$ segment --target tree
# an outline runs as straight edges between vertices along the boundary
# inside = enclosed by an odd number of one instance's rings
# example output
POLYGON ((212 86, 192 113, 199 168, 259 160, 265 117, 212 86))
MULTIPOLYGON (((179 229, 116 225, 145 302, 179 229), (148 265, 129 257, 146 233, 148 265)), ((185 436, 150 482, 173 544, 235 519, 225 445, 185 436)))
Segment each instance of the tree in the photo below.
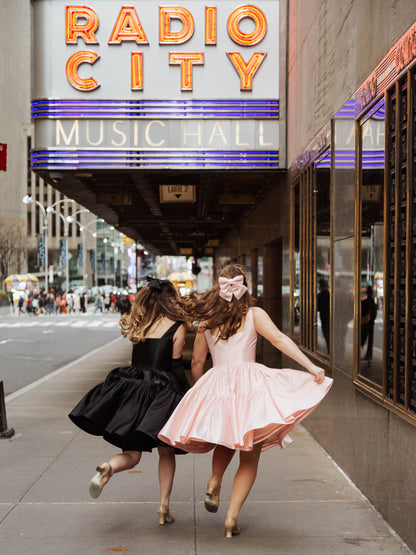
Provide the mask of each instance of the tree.
POLYGON ((26 260, 27 250, 27 238, 24 221, 17 218, 10 218, 0 217, 0 289, 4 288, 4 281, 7 276, 13 273, 17 273, 21 272, 22 266, 26 260))

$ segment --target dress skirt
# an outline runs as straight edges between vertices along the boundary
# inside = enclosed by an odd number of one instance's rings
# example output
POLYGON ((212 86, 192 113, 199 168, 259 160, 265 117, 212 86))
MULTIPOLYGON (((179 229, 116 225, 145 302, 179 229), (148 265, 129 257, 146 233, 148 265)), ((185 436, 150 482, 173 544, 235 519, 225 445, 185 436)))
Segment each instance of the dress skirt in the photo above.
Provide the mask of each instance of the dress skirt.
MULTIPOLYGON (((159 432, 170 416, 182 398, 183 394, 174 374, 153 367, 141 365, 121 367, 113 369, 104 381, 93 388, 82 398, 68 416, 78 427, 93 435, 101 436, 110 443, 124 450, 149 451, 158 446, 167 446, 164 442, 157 437, 159 432)), ((178 453, 183 453, 182 449, 174 449, 178 453)))
POLYGON ((290 369, 273 369, 255 362, 243 362, 243 363, 215 366, 202 376, 186 394, 158 436, 163 441, 175 447, 194 453, 206 453, 218 444, 229 448, 247 451, 252 450, 255 444, 262 443, 262 451, 277 445, 283 448, 292 442, 288 434, 299 422, 314 410, 328 392, 332 384, 332 379, 326 377, 323 383, 317 385, 313 375, 307 372, 290 369))

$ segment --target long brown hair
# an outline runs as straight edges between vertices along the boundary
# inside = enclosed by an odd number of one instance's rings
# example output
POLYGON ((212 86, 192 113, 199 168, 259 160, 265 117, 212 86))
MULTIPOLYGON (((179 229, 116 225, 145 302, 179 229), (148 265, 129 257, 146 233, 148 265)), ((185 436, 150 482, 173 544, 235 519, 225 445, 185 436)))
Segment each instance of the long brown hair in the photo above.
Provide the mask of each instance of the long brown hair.
MULTIPOLYGON (((199 294, 195 293, 191 294, 187 302, 189 311, 195 320, 199 320, 203 325, 203 329, 218 330, 217 339, 226 340, 237 332, 241 325, 242 319, 247 313, 250 307, 255 304, 255 300, 250 294, 248 289, 239 300, 234 295, 231 301, 228 301, 219 296, 220 289, 218 282, 208 291, 199 294)), ((244 285, 247 286, 247 280, 244 268, 237 264, 229 264, 220 271, 218 277, 233 278, 240 275, 244 276, 244 285)))
POLYGON ((130 313, 123 315, 120 319, 121 333, 126 336, 133 343, 144 342, 147 333, 155 322, 161 318, 166 317, 174 321, 179 321, 185 323, 190 329, 191 325, 190 319, 183 301, 180 297, 174 285, 169 280, 151 280, 149 285, 142 287, 137 293, 132 304, 130 313))

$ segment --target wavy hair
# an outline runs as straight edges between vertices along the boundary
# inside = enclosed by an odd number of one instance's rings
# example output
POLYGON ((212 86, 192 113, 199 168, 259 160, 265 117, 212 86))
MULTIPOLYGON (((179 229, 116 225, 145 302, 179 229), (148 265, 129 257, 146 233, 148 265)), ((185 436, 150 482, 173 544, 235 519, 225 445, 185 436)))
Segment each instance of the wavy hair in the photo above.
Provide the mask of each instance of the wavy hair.
POLYGON ((153 280, 159 283, 159 287, 154 287, 147 285, 141 288, 137 293, 132 304, 130 313, 122 315, 120 319, 121 333, 129 339, 134 344, 145 341, 146 335, 155 322, 161 318, 166 317, 174 321, 179 321, 185 324, 188 328, 192 329, 191 319, 189 315, 184 302, 180 297, 176 288, 169 280, 153 280))
MULTIPOLYGON (((217 340, 226 340, 237 332, 241 325, 242 319, 247 313, 250 307, 255 305, 255 300, 250 294, 248 289, 240 299, 233 296, 231 301, 227 301, 219 296, 220 289, 218 282, 209 290, 200 294, 192 292, 187 301, 188 310, 195 320, 202 322, 203 329, 214 330, 218 330, 217 340)), ((244 285, 247 286, 247 280, 245 270, 243 267, 237 264, 229 264, 220 271, 218 277, 233 278, 240 275, 244 276, 244 285)))

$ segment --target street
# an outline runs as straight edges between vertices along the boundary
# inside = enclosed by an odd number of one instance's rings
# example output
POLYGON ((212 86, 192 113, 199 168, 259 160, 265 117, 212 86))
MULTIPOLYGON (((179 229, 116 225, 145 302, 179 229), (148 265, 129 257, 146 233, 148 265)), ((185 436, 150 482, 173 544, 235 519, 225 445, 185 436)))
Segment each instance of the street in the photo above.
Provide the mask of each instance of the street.
POLYGON ((0 378, 4 383, 4 391, 6 396, 45 376, 53 371, 106 344, 120 336, 119 314, 93 312, 91 308, 86 314, 78 313, 35 316, 31 314, 18 315, 9 313, 9 307, 0 307, 0 378))

